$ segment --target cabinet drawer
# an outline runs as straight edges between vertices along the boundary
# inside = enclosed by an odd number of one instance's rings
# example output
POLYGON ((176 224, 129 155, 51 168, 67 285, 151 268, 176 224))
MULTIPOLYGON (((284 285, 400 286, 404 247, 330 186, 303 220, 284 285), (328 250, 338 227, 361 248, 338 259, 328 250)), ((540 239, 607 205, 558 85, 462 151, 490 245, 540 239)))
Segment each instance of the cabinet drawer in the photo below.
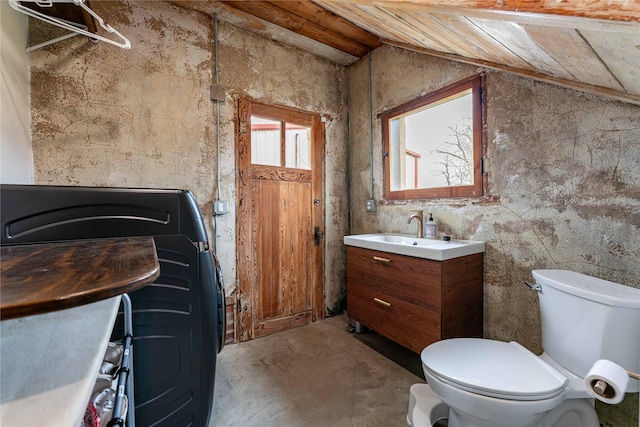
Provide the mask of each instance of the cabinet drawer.
POLYGON ((354 283, 365 285, 370 289, 422 307, 434 310, 439 310, 441 303, 441 275, 442 267, 440 262, 347 246, 347 281, 349 288, 354 283))
POLYGON ((440 339, 441 330, 440 323, 440 314, 434 311, 422 308, 399 299, 379 292, 365 285, 350 282, 347 304, 348 316, 360 322, 381 334, 382 334, 419 354, 426 346, 440 339))

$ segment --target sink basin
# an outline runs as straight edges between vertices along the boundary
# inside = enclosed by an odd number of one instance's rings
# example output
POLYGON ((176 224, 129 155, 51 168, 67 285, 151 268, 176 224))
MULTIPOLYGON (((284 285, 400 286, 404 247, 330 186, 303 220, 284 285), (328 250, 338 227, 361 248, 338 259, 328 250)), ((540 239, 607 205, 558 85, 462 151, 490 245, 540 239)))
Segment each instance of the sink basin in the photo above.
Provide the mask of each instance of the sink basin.
POLYGON ((442 261, 463 256, 484 252, 485 248, 484 241, 457 240, 445 241, 441 240, 420 238, 413 237, 409 235, 386 233, 378 233, 376 234, 369 234, 346 236, 344 238, 345 245, 352 246, 427 259, 438 261, 442 261))

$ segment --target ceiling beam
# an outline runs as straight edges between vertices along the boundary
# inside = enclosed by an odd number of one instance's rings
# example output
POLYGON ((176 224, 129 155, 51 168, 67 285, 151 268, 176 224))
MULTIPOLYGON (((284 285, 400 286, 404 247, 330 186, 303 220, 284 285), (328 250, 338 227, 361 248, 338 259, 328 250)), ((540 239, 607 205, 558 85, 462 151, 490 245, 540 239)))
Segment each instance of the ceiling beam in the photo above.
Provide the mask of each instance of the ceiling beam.
MULTIPOLYGON (((221 0, 221 3, 230 6, 307 37, 359 58, 364 56, 372 49, 359 41, 348 38, 328 28, 290 12, 278 6, 280 2, 250 1, 237 1, 221 0)), ((341 21, 352 27, 359 28, 345 20, 341 21)))
POLYGON ((217 0, 206 1, 200 0, 167 0, 174 6, 198 12, 212 17, 216 16, 220 21, 262 36, 287 46, 291 46, 337 64, 348 66, 356 62, 359 58, 307 37, 299 36, 294 32, 225 4, 217 0))
POLYGON ((270 3, 274 3, 279 7, 289 12, 335 32, 341 34, 366 46, 373 50, 382 44, 378 37, 364 30, 345 19, 311 1, 270 1, 270 3))
POLYGON ((601 19, 616 21, 640 22, 640 5, 638 0, 505 0, 322 0, 339 3, 344 2, 358 5, 375 6, 393 9, 415 9, 426 10, 431 7, 458 9, 472 9, 498 11, 517 13, 529 13, 601 19))

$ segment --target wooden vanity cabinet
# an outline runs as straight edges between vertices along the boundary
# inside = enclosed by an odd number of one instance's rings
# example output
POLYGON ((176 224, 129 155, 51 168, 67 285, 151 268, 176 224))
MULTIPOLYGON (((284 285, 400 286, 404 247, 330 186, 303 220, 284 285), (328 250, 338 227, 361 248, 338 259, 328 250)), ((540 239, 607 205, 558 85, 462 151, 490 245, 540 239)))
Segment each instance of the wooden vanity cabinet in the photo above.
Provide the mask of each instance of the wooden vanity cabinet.
POLYGON ((483 253, 441 261, 436 261, 355 247, 347 245, 347 306, 348 316, 368 327, 417 353, 433 342, 443 339, 459 337, 483 337, 483 253))

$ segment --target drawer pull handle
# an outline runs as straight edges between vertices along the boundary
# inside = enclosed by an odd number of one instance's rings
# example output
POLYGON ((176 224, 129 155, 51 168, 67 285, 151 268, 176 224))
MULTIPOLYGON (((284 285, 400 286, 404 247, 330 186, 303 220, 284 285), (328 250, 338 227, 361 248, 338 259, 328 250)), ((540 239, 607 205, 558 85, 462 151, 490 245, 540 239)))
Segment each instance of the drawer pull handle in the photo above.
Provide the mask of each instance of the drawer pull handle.
POLYGON ((382 305, 386 307, 391 307, 391 303, 385 301, 374 297, 373 299, 374 301, 375 302, 382 305))
POLYGON ((386 263, 390 263, 391 261, 391 259, 375 256, 372 258, 376 261, 384 262, 386 263))

